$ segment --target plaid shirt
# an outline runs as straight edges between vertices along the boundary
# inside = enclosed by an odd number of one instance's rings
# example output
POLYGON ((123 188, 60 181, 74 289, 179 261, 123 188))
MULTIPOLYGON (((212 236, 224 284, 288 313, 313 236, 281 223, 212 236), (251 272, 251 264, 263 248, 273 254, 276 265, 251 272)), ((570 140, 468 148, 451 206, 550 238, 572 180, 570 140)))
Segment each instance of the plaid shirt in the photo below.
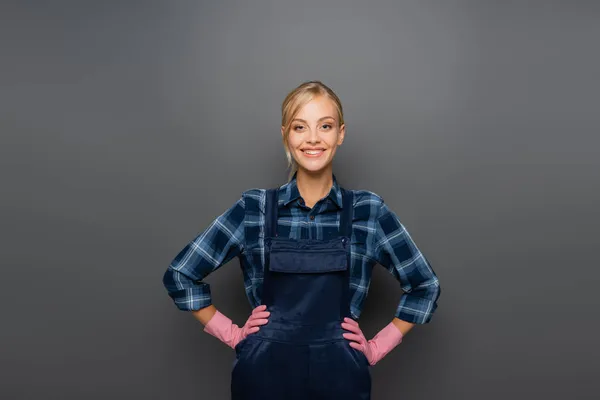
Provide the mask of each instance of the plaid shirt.
MULTIPOLYGON (((429 322, 436 308, 441 291, 437 277, 427 260, 417 247, 397 216, 377 194, 363 190, 354 190, 354 217, 350 246, 351 254, 350 277, 351 313, 354 318, 359 318, 368 290, 374 265, 379 264, 386 268, 400 284, 403 291, 395 316, 404 321, 423 324, 429 322)), ((235 257, 239 258, 244 280, 246 294, 253 308, 261 304, 264 259, 265 189, 250 189, 243 192, 241 197, 234 205, 219 216, 201 233, 184 247, 172 261, 163 276, 163 283, 169 295, 180 310, 188 311, 201 309, 212 304, 209 284, 202 282, 203 278, 235 257)), ((278 195, 278 233, 280 237, 318 239, 322 240, 337 236, 342 205, 342 195, 335 175, 333 175, 333 185, 328 195, 316 203, 312 209, 306 206, 296 185, 296 176, 289 182, 281 186, 278 195)))

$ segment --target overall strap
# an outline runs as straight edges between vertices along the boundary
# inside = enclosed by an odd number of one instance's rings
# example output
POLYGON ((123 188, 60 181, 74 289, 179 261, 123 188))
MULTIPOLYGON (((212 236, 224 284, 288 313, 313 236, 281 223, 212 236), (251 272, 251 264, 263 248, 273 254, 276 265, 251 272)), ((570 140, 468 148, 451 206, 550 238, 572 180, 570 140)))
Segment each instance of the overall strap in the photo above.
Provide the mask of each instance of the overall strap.
POLYGON ((342 212, 340 218, 340 222, 339 226, 340 236, 342 236, 350 238, 352 233, 353 209, 353 192, 350 190, 346 190, 341 187, 343 200, 342 205, 342 212))
POLYGON ((265 206, 265 238, 273 237, 277 236, 277 226, 278 204, 278 195, 277 197, 278 189, 276 188, 266 189, 265 206))

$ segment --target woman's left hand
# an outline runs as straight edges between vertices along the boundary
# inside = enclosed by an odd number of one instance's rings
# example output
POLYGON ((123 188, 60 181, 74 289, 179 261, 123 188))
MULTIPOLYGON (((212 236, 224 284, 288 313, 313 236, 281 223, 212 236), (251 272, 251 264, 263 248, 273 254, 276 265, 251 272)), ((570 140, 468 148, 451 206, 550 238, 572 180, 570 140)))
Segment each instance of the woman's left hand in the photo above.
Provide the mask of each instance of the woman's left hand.
POLYGON ((349 318, 344 318, 344 322, 340 325, 345 329, 353 333, 344 333, 343 337, 351 341, 350 346, 363 352, 371 366, 375 365, 378 362, 402 341, 403 335, 401 331, 391 322, 375 335, 371 340, 367 340, 361 330, 358 323, 354 320, 349 318))
POLYGON ((364 353, 370 365, 374 365, 375 362, 372 345, 366 338, 360 328, 358 322, 352 319, 348 318, 344 318, 344 322, 343 322, 341 327, 353 333, 344 333, 342 336, 350 341, 349 345, 354 348, 364 353))

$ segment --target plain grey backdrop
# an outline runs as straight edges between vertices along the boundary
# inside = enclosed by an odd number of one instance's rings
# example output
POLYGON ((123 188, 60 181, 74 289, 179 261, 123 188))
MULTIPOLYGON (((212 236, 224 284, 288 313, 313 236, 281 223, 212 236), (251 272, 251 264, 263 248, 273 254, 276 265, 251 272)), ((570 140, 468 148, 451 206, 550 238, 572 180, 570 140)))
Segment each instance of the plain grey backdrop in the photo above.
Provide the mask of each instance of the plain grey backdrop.
MULTIPOLYGON (((0 343, 0 399, 227 399, 234 352, 207 334, 192 316, 175 308, 162 285, 162 275, 174 255, 249 188, 278 186, 287 180, 280 131, 280 104, 287 93, 304 80, 320 79, 339 93, 346 111, 347 137, 333 165, 342 187, 375 191, 397 213, 438 274, 443 291, 432 323, 414 328, 399 347, 372 369, 374 399, 597 399, 600 386, 598 268, 600 89, 600 3, 592 1, 270 1, 7 1, 0 4, 0 144, 2 289, 0 343)), ((398 283, 378 265, 360 325, 369 337, 390 321, 401 294, 398 283)), ((241 324, 250 312, 236 259, 209 276, 216 307, 241 324)))

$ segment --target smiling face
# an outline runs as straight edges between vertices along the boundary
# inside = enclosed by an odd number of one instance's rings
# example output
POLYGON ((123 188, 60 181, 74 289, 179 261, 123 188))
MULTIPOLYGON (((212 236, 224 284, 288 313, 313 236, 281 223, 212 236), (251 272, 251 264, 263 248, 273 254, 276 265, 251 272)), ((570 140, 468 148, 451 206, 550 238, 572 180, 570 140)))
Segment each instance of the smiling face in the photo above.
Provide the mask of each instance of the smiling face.
MULTIPOLYGON (((325 96, 319 96, 314 98, 302 107, 291 123, 287 144, 291 154, 300 169, 313 173, 326 170, 331 170, 331 164, 338 146, 343 143, 345 132, 345 126, 339 123, 338 111, 333 101, 325 96)), ((285 130, 282 126, 282 134, 285 139, 285 130)))

